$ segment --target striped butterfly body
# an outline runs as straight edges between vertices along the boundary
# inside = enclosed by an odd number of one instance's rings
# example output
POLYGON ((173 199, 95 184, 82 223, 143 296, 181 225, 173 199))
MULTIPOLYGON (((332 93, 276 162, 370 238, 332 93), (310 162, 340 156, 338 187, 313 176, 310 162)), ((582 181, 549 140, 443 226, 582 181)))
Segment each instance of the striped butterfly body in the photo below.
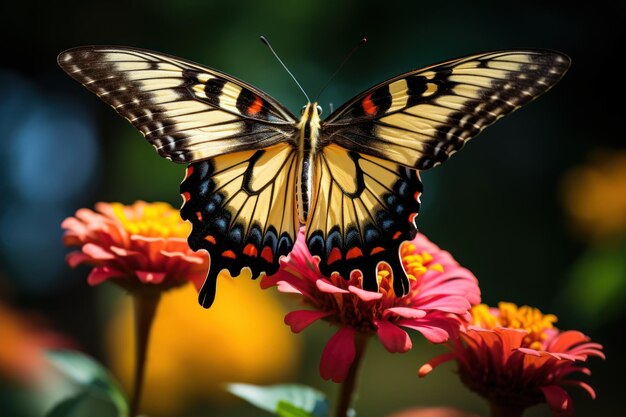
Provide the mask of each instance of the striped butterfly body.
POLYGON ((359 270, 364 289, 378 290, 377 269, 381 262, 390 265, 395 295, 406 295, 410 284, 399 258, 399 246, 416 235, 415 217, 419 210, 419 194, 423 191, 418 172, 442 163, 487 126, 550 89, 568 70, 570 58, 557 52, 537 50, 509 50, 472 55, 402 74, 371 88, 352 99, 322 121, 317 103, 307 103, 299 119, 267 94, 231 76, 179 58, 135 48, 95 46, 70 49, 59 55, 60 67, 111 106, 140 130, 160 155, 175 162, 189 164, 181 188, 184 203, 180 214, 194 226, 188 240, 192 250, 207 249, 211 258, 209 274, 200 294, 200 304, 209 308, 215 296, 217 275, 225 269, 234 277, 248 266, 254 277, 277 272, 280 257, 290 253, 301 225, 305 226, 305 240, 312 255, 319 257, 320 271, 327 276, 336 272, 346 278, 359 270))

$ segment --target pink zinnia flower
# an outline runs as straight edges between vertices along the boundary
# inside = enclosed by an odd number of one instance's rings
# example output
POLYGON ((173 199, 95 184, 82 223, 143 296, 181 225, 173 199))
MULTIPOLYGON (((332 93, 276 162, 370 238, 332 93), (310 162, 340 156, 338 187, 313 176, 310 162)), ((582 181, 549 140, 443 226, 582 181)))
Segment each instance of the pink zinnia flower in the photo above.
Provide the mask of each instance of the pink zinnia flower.
POLYGON ((61 227, 66 230, 63 239, 66 246, 79 246, 80 250, 72 252, 66 258, 71 268, 83 263, 95 266, 88 277, 88 283, 95 286, 109 279, 128 290, 136 290, 148 288, 165 289, 181 285, 191 281, 198 287, 202 285, 208 266, 208 257, 206 253, 192 251, 189 247, 186 239, 191 226, 180 218, 179 212, 166 203, 148 203, 139 201, 129 206, 125 206, 119 203, 96 203, 96 212, 89 209, 79 209, 74 216, 64 220, 61 227))
POLYGON ((595 399, 595 393, 592 387, 577 378, 581 375, 590 375, 590 370, 581 364, 592 356, 604 358, 601 345, 591 342, 588 337, 577 331, 560 331, 552 325, 558 319, 553 315, 544 315, 538 309, 526 306, 518 307, 511 303, 500 303, 498 308, 490 308, 483 304, 475 306, 471 312, 473 317, 472 324, 449 343, 450 352, 433 359, 420 368, 420 377, 428 374, 434 367, 453 359, 457 361, 460 377, 466 386, 488 400, 493 410, 507 410, 502 415, 522 415, 524 408, 546 401, 554 417, 567 417, 573 414, 572 400, 564 386, 578 386, 595 399))
POLYGON ((449 253, 440 249, 420 233, 413 241, 401 245, 400 254, 405 269, 411 281, 411 290, 405 297, 397 298, 393 292, 390 267, 384 265, 378 270, 379 293, 362 290, 361 275, 356 271, 347 281, 336 273, 329 278, 322 275, 318 267, 319 260, 310 255, 301 230, 292 252, 281 260, 281 268, 276 274, 264 277, 261 284, 264 289, 276 285, 281 292, 300 294, 311 310, 299 310, 291 312, 285 317, 285 321, 296 334, 320 318, 340 326, 339 330, 331 337, 322 354, 320 370, 321 377, 338 382, 344 381, 355 358, 355 337, 375 334, 389 352, 406 352, 412 348, 411 338, 403 328, 417 330, 433 343, 441 343, 448 340, 450 333, 457 330, 461 321, 470 318, 468 311, 472 304, 480 303, 480 293, 476 279, 470 271, 458 265, 449 253))

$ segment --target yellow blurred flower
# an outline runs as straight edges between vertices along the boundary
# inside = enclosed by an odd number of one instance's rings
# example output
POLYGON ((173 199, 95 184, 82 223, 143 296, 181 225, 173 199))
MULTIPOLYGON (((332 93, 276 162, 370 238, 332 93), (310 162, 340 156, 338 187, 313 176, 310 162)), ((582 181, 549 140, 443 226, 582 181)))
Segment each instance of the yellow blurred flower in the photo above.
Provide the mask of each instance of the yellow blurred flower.
POLYGON ((626 151, 603 151, 593 155, 588 164, 574 168, 564 177, 562 185, 562 192, 565 209, 575 231, 583 237, 593 240, 601 240, 626 234, 626 151))
MULTIPOLYGON (((284 311, 276 300, 259 290, 257 283, 242 276, 235 280, 221 279, 219 284, 222 295, 209 311, 202 309, 197 303, 197 293, 193 286, 189 285, 163 293, 158 308, 151 335, 147 361, 146 383, 142 403, 142 411, 151 416, 165 416, 180 415, 187 404, 199 399, 219 400, 223 393, 223 382, 244 382, 260 384, 289 381, 300 358, 300 347, 297 340, 283 323, 284 311)), ((107 328, 107 346, 112 370, 129 392, 133 374, 133 327, 131 298, 126 298, 107 328)))

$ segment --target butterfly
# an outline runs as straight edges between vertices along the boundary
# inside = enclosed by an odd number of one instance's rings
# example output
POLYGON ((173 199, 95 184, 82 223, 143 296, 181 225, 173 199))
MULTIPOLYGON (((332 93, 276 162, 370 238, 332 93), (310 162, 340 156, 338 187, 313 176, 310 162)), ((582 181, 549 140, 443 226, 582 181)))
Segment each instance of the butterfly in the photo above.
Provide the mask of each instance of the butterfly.
POLYGON ((441 164, 487 126, 549 90, 567 71, 571 60, 562 53, 544 50, 506 50, 475 54, 401 74, 364 91, 321 121, 319 104, 308 102, 298 118, 266 93, 230 75, 174 56, 130 47, 89 46, 70 49, 60 54, 57 61, 64 71, 102 99, 137 128, 162 157, 188 165, 180 190, 184 201, 180 215, 193 225, 187 241, 193 250, 207 250, 210 256, 210 269, 198 299, 207 309, 214 301, 218 274, 224 270, 236 277, 245 266, 251 270, 253 278, 278 271, 280 258, 290 254, 301 225, 305 225, 305 241, 312 255, 318 257, 320 271, 327 276, 337 273, 346 278, 360 270, 364 290, 378 291, 377 267, 384 262, 392 269, 395 296, 407 295, 410 283, 399 256, 400 245, 417 234, 416 219, 422 187, 418 172, 441 164))

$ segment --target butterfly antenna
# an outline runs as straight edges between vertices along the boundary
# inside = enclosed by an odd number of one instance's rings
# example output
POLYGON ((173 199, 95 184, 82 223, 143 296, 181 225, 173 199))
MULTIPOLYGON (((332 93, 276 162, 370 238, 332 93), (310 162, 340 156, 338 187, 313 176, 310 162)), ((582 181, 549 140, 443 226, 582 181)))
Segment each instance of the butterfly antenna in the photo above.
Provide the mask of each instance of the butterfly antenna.
POLYGON ((330 76, 328 80, 320 91, 315 100, 316 103, 319 98, 324 91, 335 77, 345 65, 354 53, 367 43, 367 38, 362 38, 352 49, 344 59, 335 72, 330 76))
POLYGON ((267 46, 278 61, 283 67, 291 77, 302 92, 306 98, 308 102, 311 102, 311 100, 295 77, 283 62, 274 50, 269 42, 264 36, 260 36, 260 40, 267 46))

